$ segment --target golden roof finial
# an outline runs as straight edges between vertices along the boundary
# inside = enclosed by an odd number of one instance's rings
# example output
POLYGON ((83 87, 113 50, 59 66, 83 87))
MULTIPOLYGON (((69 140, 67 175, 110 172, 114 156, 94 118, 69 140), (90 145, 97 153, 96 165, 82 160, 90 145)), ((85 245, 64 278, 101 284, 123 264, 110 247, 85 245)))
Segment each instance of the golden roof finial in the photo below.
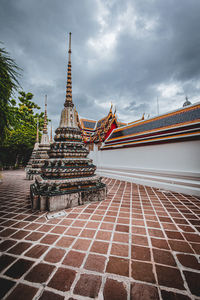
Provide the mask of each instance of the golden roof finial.
POLYGON ((47 95, 45 95, 45 106, 44 119, 43 134, 47 134, 47 95))
POLYGON ((68 63, 67 78, 66 95, 65 103, 64 105, 65 107, 69 106, 73 106, 72 99, 72 84, 71 67, 71 52, 72 54, 71 47, 71 31, 69 34, 69 42, 68 59, 68 63))

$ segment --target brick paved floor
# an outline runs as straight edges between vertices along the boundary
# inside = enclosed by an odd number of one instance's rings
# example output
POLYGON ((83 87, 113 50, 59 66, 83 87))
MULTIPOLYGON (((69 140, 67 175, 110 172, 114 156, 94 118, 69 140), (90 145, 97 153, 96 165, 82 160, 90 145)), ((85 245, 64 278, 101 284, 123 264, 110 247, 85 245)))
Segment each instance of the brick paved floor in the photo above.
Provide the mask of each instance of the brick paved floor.
POLYGON ((30 207, 29 192, 30 181, 25 180, 25 171, 4 171, 3 176, 3 181, 0 185, 0 294, 0 298, 6 299, 25 300, 33 299, 48 300, 75 299, 136 300, 140 299, 145 300, 153 299, 174 300, 200 299, 200 198, 175 193, 166 193, 152 188, 112 179, 104 178, 104 182, 108 185, 108 195, 105 201, 86 205, 66 210, 67 216, 47 221, 44 213, 32 212, 30 207))

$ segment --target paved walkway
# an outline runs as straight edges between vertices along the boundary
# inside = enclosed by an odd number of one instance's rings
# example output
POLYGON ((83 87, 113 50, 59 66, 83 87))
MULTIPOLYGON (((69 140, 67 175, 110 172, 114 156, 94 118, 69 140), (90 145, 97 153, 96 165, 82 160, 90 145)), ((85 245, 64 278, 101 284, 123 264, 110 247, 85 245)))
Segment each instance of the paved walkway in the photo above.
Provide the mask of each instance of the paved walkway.
POLYGON ((174 300, 200 299, 200 234, 200 198, 174 193, 164 193, 156 189, 112 179, 104 178, 104 182, 108 185, 108 195, 105 201, 91 204, 66 210, 67 216, 47 221, 44 213, 32 212, 30 207, 29 192, 30 181, 25 180, 25 171, 5 171, 3 175, 3 181, 0 185, 0 284, 0 298, 18 300, 38 299, 43 300, 79 299, 132 300, 155 300, 159 299, 174 300))

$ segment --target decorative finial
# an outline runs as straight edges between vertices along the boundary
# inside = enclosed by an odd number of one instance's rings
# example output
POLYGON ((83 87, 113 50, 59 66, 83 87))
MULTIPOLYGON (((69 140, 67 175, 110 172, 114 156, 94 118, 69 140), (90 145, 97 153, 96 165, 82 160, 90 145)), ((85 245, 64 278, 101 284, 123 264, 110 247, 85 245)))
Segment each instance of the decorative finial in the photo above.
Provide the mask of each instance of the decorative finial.
POLYGON ((46 134, 47 134, 47 95, 45 95, 45 109, 44 118, 44 122, 43 133, 46 134))
POLYGON ((71 31, 69 34, 69 42, 68 59, 68 63, 67 78, 66 95, 65 103, 64 106, 66 107, 70 106, 73 107, 72 98, 72 84, 71 67, 71 52, 72 54, 71 47, 71 31))
POLYGON ((36 143, 39 143, 39 121, 37 116, 37 130, 36 139, 36 143))
POLYGON ((71 31, 69 34, 69 44, 68 57, 69 62, 71 62, 71 51, 72 53, 71 48, 71 31))
POLYGON ((53 141, 52 134, 52 121, 51 123, 51 130, 50 139, 50 143, 54 142, 53 141))

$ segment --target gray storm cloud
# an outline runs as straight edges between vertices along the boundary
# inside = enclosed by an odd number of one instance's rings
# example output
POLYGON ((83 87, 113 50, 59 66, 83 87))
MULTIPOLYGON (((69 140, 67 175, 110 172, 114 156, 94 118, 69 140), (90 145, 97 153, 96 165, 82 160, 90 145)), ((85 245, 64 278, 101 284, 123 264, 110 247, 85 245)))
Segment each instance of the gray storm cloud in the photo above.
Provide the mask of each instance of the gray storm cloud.
POLYGON ((152 115, 156 114, 156 100, 158 96, 161 113, 181 107, 186 93, 192 102, 199 100, 200 84, 200 20, 199 16, 200 6, 200 1, 194 0, 173 0, 163 1, 149 0, 115 1, 87 0, 77 1, 61 0, 57 1, 49 0, 0 0, 0 40, 18 64, 24 70, 21 85, 26 92, 32 92, 35 96, 35 101, 43 107, 44 95, 48 93, 48 110, 49 116, 53 121, 54 128, 58 126, 60 113, 65 99, 65 93, 67 62, 67 33, 72 31, 72 65, 73 99, 80 116, 95 119, 99 119, 107 114, 111 101, 116 105, 119 118, 123 121, 132 121, 139 118, 144 113, 152 115))

